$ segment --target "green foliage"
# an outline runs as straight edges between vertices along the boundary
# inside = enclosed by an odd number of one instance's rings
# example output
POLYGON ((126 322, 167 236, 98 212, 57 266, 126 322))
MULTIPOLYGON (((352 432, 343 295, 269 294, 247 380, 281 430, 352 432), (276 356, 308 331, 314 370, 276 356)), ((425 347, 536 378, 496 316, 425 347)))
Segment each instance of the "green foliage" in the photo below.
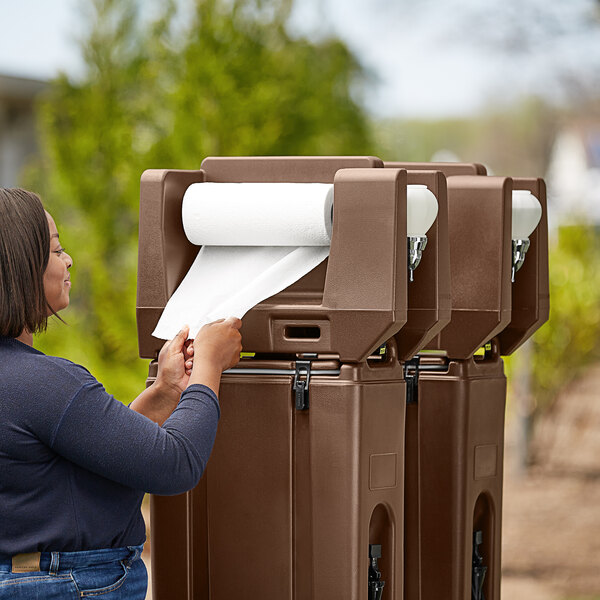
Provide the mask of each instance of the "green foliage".
POLYGON ((533 337, 532 391, 539 407, 544 408, 560 389, 592 362, 600 359, 600 342, 598 338, 600 326, 600 238, 596 230, 584 225, 560 228, 557 242, 550 249, 550 319, 533 337))
POLYGON ((69 325, 54 322, 36 344, 41 350, 83 363, 119 398, 130 401, 142 387, 147 366, 137 358, 135 303, 139 178, 145 168, 197 168, 206 155, 362 154, 372 152, 365 115, 353 95, 362 82, 362 68, 340 40, 330 39, 317 43, 291 38, 285 27, 291 4, 285 0, 196 0, 186 26, 178 27, 174 2, 157 3, 158 16, 148 21, 148 5, 128 0, 93 0, 90 5, 89 30, 81 46, 86 66, 82 77, 75 80, 62 76, 53 81, 39 108, 39 125, 43 157, 28 172, 25 184, 40 193, 56 220, 63 244, 74 258, 72 306, 64 315, 69 325))
MULTIPOLYGON (((558 392, 594 361, 600 360, 600 342, 598 335, 600 323, 600 236, 595 228, 585 225, 560 227, 557 238, 551 246, 549 258, 550 282, 550 318, 533 336, 531 355, 531 395, 535 402, 531 408, 539 413, 549 406, 558 392)), ((515 372, 521 359, 520 350, 505 359, 506 371, 509 382, 515 372)))

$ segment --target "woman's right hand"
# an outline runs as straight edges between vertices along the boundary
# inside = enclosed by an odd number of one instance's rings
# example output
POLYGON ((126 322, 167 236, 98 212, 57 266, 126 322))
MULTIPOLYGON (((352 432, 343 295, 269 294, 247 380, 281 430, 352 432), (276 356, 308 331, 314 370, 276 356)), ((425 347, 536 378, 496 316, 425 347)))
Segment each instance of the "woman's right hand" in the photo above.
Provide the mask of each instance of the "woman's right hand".
POLYGON ((239 361, 242 348, 240 330, 242 323, 241 319, 233 317, 222 319, 205 325, 201 328, 193 342, 193 355, 194 367, 199 363, 210 364, 218 368, 221 372, 236 365, 239 361))

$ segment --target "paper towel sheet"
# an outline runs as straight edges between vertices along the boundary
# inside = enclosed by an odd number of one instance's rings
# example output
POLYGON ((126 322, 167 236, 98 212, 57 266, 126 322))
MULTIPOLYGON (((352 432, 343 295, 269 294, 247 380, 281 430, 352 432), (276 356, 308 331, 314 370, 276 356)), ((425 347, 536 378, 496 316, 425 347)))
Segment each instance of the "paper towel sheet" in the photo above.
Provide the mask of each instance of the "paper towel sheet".
POLYGON ((260 183, 202 183, 191 185, 185 193, 182 206, 182 218, 185 234, 191 242, 202 246, 193 264, 180 285, 168 302, 153 335, 161 339, 170 339, 186 324, 190 326, 190 337, 194 337, 205 323, 232 316, 241 318, 255 305, 286 288, 316 267, 328 256, 332 222, 333 186, 329 184, 260 183))
POLYGON ((286 288, 321 263, 329 255, 329 247, 320 246, 308 247, 247 247, 203 246, 188 273, 169 301, 153 334, 158 339, 171 339, 186 324, 190 325, 190 337, 193 338, 204 324, 222 318, 233 316, 241 318, 255 305, 286 288))

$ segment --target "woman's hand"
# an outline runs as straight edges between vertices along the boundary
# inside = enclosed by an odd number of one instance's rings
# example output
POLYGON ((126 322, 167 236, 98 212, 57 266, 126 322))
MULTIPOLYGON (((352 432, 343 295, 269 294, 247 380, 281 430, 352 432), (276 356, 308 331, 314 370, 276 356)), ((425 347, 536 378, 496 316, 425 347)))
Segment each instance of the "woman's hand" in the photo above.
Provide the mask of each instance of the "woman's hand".
POLYGON ((193 343, 194 350, 193 351, 195 361, 202 360, 213 363, 218 366, 223 371, 236 365, 240 359, 239 355, 242 349, 241 340, 241 336, 239 330, 242 324, 241 320, 231 316, 228 320, 223 319, 204 325, 200 330, 193 343))
POLYGON ((234 366, 239 362, 241 349, 242 350, 240 329, 242 324, 241 320, 232 316, 226 320, 222 319, 206 325, 201 328, 193 343, 193 366, 189 384, 204 384, 218 394, 221 372, 234 366))
POLYGON ((190 327, 185 326, 171 341, 165 343, 159 354, 158 363, 158 372, 156 380, 151 386, 147 388, 129 405, 131 409, 147 417, 161 426, 177 406, 182 392, 188 385, 192 367, 192 346, 191 341, 186 341, 190 327))
POLYGON ((177 395, 177 400, 180 395, 187 387, 192 370, 193 363, 192 354, 193 356, 192 341, 187 339, 189 332, 189 326, 186 325, 172 340, 166 342, 163 346, 158 357, 158 371, 156 380, 156 384, 167 394, 170 390, 177 395))
POLYGON ((221 374, 223 370, 233 367, 239 360, 239 354, 242 348, 240 335, 241 319, 230 318, 205 325, 200 331, 193 342, 187 340, 189 327, 185 327, 170 341, 165 343, 159 354, 158 363, 158 374, 155 382, 145 390, 130 404, 130 408, 144 415, 157 423, 161 426, 176 407, 182 392, 191 384, 204 384, 218 394, 221 374))

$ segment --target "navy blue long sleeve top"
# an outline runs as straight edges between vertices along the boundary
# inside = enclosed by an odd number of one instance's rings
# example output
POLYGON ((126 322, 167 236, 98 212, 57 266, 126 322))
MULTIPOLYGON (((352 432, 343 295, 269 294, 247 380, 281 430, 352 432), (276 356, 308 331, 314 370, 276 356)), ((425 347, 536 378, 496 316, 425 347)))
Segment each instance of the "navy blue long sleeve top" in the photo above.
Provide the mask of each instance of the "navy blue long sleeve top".
POLYGON ((39 551, 74 551, 142 544, 145 538, 145 528, 140 508, 144 492, 167 495, 181 493, 194 487, 201 477, 213 446, 220 412, 216 395, 205 385, 192 385, 183 392, 177 407, 162 427, 119 402, 84 368, 67 360, 46 355, 12 338, 0 337, 0 555, 39 551))

